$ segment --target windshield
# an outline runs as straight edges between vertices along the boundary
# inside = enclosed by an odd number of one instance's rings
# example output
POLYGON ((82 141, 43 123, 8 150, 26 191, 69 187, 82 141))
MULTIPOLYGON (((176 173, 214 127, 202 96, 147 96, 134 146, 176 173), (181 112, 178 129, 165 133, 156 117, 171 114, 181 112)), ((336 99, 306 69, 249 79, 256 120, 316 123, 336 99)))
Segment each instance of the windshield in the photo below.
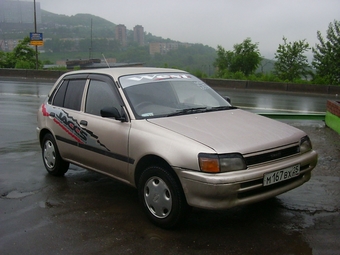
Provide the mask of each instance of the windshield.
POLYGON ((120 78, 120 83, 122 86, 125 94, 136 117, 137 118, 143 118, 168 117, 176 115, 187 114, 216 110, 222 110, 230 108, 231 106, 226 100, 202 81, 192 75, 183 73, 168 73, 164 74, 155 74, 135 75, 125 76, 120 78))

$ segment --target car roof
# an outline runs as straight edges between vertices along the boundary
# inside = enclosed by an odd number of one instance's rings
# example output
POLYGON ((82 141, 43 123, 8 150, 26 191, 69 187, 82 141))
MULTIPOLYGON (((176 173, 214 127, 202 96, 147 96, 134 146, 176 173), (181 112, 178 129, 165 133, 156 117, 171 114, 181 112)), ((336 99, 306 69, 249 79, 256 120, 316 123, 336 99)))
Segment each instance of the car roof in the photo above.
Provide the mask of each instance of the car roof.
POLYGON ((72 71, 64 74, 64 76, 78 74, 102 74, 109 75, 116 79, 117 79, 121 76, 133 74, 137 74, 156 73, 162 73, 177 72, 188 73, 184 71, 176 69, 166 68, 141 67, 116 67, 112 68, 91 69, 84 70, 74 71, 72 71))

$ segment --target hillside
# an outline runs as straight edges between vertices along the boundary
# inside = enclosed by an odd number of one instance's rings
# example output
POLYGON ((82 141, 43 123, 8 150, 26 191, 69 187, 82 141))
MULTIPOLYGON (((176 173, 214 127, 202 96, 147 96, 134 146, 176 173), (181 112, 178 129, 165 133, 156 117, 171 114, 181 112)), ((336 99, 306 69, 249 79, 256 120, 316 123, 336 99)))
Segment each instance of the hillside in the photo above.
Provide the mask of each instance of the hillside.
POLYGON ((42 20, 43 24, 53 24, 53 26, 56 24, 60 24, 60 25, 73 27, 80 26, 85 26, 90 27, 90 22, 88 22, 92 19, 94 23, 95 23, 99 26, 97 27, 106 28, 114 28, 115 24, 100 17, 94 15, 88 14, 78 14, 70 16, 64 15, 55 14, 47 11, 41 10, 42 16, 42 20))
MULTIPOLYGON (((43 33, 45 41, 45 45, 38 50, 42 50, 38 58, 47 63, 54 63, 68 59, 102 58, 103 54, 107 58, 112 58, 119 62, 142 62, 146 66, 165 67, 163 66, 173 67, 186 70, 200 74, 204 74, 210 76, 214 74, 214 62, 217 56, 214 48, 197 43, 192 44, 188 47, 179 46, 177 50, 172 50, 165 54, 160 54, 150 55, 148 43, 153 42, 161 42, 172 43, 176 41, 156 36, 149 33, 145 34, 145 46, 142 47, 133 42, 133 31, 128 29, 127 34, 129 44, 124 47, 114 40, 116 24, 97 16, 89 14, 77 14, 71 16, 56 14, 41 9, 42 23, 38 25, 38 31, 43 33)), ((21 40, 24 34, 28 36, 32 29, 31 25, 23 24, 5 24, 1 23, 2 35, 3 39, 21 40)), ((257 71, 267 73, 271 71, 273 67, 273 61, 264 59, 259 67, 257 71)))
POLYGON ((44 34, 45 38, 57 36, 61 38, 89 38, 91 35, 91 24, 92 26, 92 36, 102 38, 110 37, 114 37, 115 24, 100 17, 89 14, 77 14, 72 16, 62 15, 56 14, 42 10, 42 23, 40 29, 44 34))
POLYGON ((90 57, 95 58, 102 58, 103 53, 106 58, 115 58, 117 62, 142 62, 146 66, 168 66, 193 71, 199 71, 208 74, 213 74, 213 63, 216 57, 216 52, 214 48, 200 44, 192 44, 191 47, 180 47, 176 50, 173 50, 164 55, 158 54, 151 56, 149 52, 148 42, 162 42, 171 43, 176 41, 155 36, 150 33, 145 34, 145 46, 142 47, 137 45, 133 42, 133 30, 127 30, 128 45, 123 47, 113 40, 115 33, 115 24, 99 17, 89 14, 79 14, 71 16, 61 15, 56 14, 42 10, 42 22, 40 31, 44 33, 44 38, 48 39, 45 43, 45 52, 40 54, 40 59, 54 63, 58 60, 86 58, 90 57), (91 54, 89 50, 91 44, 91 54))

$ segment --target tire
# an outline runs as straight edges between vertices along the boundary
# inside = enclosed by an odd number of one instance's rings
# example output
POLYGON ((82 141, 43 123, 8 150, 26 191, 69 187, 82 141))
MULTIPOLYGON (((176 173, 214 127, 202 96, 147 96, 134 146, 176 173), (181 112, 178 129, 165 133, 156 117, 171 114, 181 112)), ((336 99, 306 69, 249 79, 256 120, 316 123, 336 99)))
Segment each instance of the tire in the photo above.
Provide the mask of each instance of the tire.
POLYGON ((64 161, 61 157, 59 153, 59 151, 54 138, 51 133, 47 133, 44 137, 42 141, 42 157, 44 164, 45 167, 48 173, 54 176, 64 176, 64 175, 68 170, 69 166, 69 162, 64 161))
POLYGON ((161 167, 153 166, 145 169, 139 180, 138 191, 140 201, 147 216, 152 223, 159 227, 169 229, 178 226, 185 218, 188 212, 189 207, 186 201, 182 187, 177 179, 168 171, 161 167))

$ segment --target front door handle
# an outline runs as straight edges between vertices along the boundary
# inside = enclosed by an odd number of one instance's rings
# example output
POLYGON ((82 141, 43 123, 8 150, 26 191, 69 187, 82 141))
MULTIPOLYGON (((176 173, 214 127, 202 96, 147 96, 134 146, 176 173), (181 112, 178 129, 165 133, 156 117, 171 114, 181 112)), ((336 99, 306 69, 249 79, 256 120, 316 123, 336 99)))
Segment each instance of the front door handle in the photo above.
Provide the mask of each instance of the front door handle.
POLYGON ((81 120, 80 123, 80 125, 87 126, 88 122, 85 120, 81 120))

